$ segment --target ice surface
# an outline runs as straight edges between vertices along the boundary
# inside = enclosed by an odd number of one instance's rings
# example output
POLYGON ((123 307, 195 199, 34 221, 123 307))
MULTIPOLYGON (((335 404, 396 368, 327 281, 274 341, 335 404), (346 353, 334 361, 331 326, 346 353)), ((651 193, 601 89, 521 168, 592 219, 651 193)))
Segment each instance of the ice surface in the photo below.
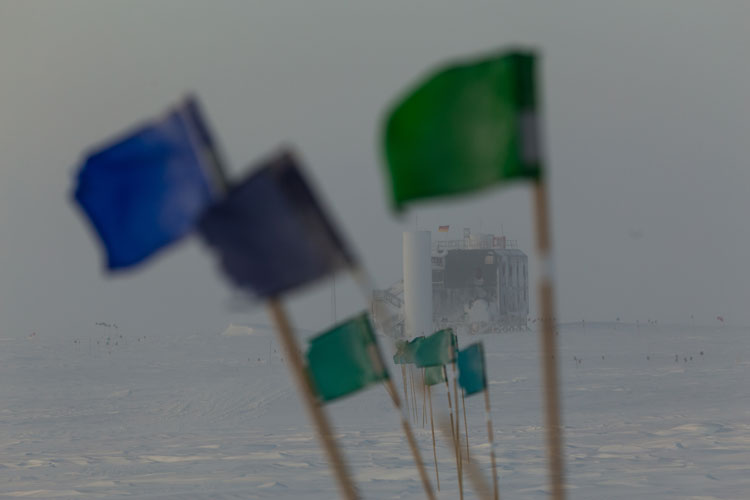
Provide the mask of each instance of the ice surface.
MULTIPOLYGON (((152 340, 145 333, 116 339, 85 337, 74 343, 45 336, 0 339, 0 498, 114 498, 128 496, 149 499, 297 498, 336 499, 338 492, 270 332, 239 336, 210 335, 172 340, 152 340)), ((750 367, 749 330, 586 323, 559 327, 563 390, 566 457, 570 499, 738 499, 750 497, 750 390, 747 383, 750 367)), ((482 336, 487 352, 501 492, 505 499, 543 499, 547 493, 536 333, 531 332, 482 336)), ((326 407, 364 498, 393 499, 423 498, 420 482, 385 389, 376 387, 326 407)), ((486 473, 489 465, 482 396, 466 399, 472 454, 486 473)), ((438 449, 442 499, 457 499, 454 459, 442 439, 438 449)), ((423 430, 420 417, 416 432, 430 476, 434 479, 429 421, 423 430)), ((447 410, 445 390, 435 387, 433 401, 436 412, 447 410)), ((393 371, 394 380, 401 391, 400 370, 393 371)), ((462 345, 477 338, 460 338, 462 345)))

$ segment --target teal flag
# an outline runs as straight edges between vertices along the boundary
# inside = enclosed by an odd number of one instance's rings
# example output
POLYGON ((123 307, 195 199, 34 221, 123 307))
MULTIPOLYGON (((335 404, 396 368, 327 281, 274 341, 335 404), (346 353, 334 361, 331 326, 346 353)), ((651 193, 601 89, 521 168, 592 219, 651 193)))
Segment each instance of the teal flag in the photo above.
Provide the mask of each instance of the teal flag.
POLYGON ((466 397, 486 389, 487 385, 483 345, 480 343, 475 343, 458 352, 457 360, 459 376, 459 384, 464 389, 466 397))
POLYGON ((446 381, 443 370, 443 366, 431 366, 425 368, 424 376, 425 384, 429 386, 435 385, 446 381))
POLYGON ((415 364, 420 367, 437 366, 441 366, 455 361, 457 346, 457 339, 451 328, 448 328, 438 331, 427 337, 420 343, 415 352, 415 364))
POLYGON ((536 54, 524 51, 511 51, 478 59, 452 64, 437 71, 420 82, 395 104, 386 117, 383 140, 385 161, 392 184, 393 202, 397 210, 402 210, 405 203, 415 200, 469 192, 517 179, 541 179, 542 169, 538 124, 538 105, 536 81, 536 54))
POLYGON ((307 353, 308 371, 317 395, 320 401, 327 402, 350 394, 378 382, 388 379, 388 374, 378 348, 375 335, 367 313, 363 313, 336 326, 312 339, 307 353))

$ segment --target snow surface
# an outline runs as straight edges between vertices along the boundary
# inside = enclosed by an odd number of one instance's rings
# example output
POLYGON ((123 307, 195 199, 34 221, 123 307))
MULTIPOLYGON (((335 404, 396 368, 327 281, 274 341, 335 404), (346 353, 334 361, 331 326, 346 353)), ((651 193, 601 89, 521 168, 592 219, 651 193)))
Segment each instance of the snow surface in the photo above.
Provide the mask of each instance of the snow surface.
MULTIPOLYGON (((129 496, 148 499, 235 498, 251 499, 338 498, 337 489, 270 333, 255 331, 256 335, 232 336, 211 335, 162 341, 136 335, 85 337, 75 342, 41 334, 31 338, 0 337, 0 498, 115 498, 129 496)), ((573 499, 750 499, 750 370, 748 329, 587 324, 563 325, 559 330, 569 497, 573 499)), ((481 337, 487 350, 501 493, 504 499, 542 499, 547 493, 536 333, 514 333, 460 339, 462 345, 481 337)), ((393 499, 425 498, 396 414, 383 387, 374 387, 326 407, 364 498, 393 499)), ((482 396, 466 399, 472 454, 486 473, 490 469, 482 396)), ((442 438, 438 450, 442 499, 458 498, 454 460, 442 438)), ((434 479, 429 421, 423 430, 421 416, 416 431, 429 474, 434 479)), ((444 412, 447 406, 444 389, 433 391, 434 410, 444 412)), ((392 370, 397 387, 402 388, 400 370, 392 370)))

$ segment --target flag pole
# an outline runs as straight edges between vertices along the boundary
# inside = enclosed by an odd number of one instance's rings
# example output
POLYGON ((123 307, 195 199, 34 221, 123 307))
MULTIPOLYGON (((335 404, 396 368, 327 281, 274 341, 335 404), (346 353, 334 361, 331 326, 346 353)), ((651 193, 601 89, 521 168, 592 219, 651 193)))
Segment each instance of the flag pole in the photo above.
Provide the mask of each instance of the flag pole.
POLYGON ((404 399, 407 413, 409 413, 409 400, 407 380, 406 369, 406 365, 402 363, 401 367, 404 387, 404 399))
POLYGON ((426 390, 429 402, 430 412, 430 421, 432 434, 433 454, 437 486, 438 491, 440 491, 439 475, 438 468, 438 464, 436 454, 436 446, 434 428, 433 414, 433 410, 431 396, 431 386, 426 386, 426 390))
POLYGON ((426 427, 425 426, 426 408, 426 393, 425 386, 426 388, 425 377, 425 368, 423 368, 421 373, 422 389, 423 400, 422 411, 422 428, 426 427))
POLYGON ((456 409, 455 433, 456 439, 455 443, 458 462, 459 467, 458 472, 461 498, 463 498, 463 459, 461 451, 460 434, 460 415, 458 407, 457 375, 456 370, 456 364, 455 360, 452 364, 452 369, 454 392, 454 398, 456 409))
MULTIPOLYGON (((492 496, 479 468, 475 463, 470 463, 468 466, 468 475, 478 496, 482 500, 491 500, 492 496)), ((446 441, 449 439, 448 423, 444 417, 439 422, 441 432, 443 433, 443 436, 446 441)), ((456 449, 455 446, 452 450, 455 456, 456 452, 456 449)))
POLYGON ((442 366, 445 381, 448 401, 450 418, 451 433, 453 441, 454 455, 455 455, 457 470, 457 477, 460 495, 460 499, 463 500, 463 490, 461 472, 461 463, 460 452, 458 452, 458 446, 454 423, 452 403, 451 401, 450 386, 445 365, 442 366))
POLYGON ((564 479, 564 463, 562 453, 562 436, 560 412, 556 338, 554 325, 555 309, 554 302, 552 258, 547 186, 545 180, 535 180, 534 185, 534 200, 537 235, 537 248, 542 266, 538 289, 542 317, 540 335, 542 347, 542 356, 541 361, 544 383, 547 436, 547 446, 549 477, 553 500, 565 500, 564 479))
POLYGON ((468 427, 466 414, 465 401, 465 392, 462 388, 461 397, 462 395, 462 405, 464 420, 465 433, 466 441, 467 461, 470 462, 469 447, 468 427))
POLYGON ((414 459, 428 500, 437 500, 431 485, 414 436, 410 427, 407 416, 403 411, 400 400, 398 396, 397 390, 391 378, 390 377, 385 380, 385 385, 395 407, 400 414, 402 426, 404 431, 414 459))
POLYGON ((451 402, 450 387, 448 379, 447 372, 444 364, 442 368, 443 370, 443 376, 444 376, 447 393, 448 404, 449 406, 449 411, 451 428, 451 432, 454 442, 455 440, 455 435, 453 415, 452 405, 451 402))
POLYGON ((489 391, 489 387, 485 387, 484 392, 485 405, 486 419, 488 435, 488 439, 490 447, 490 452, 492 471, 493 482, 494 500, 499 500, 499 494, 498 479, 496 465, 496 459, 494 445, 493 426, 491 416, 491 412, 489 391))
POLYGON ((414 383, 415 376, 414 371, 415 373, 415 367, 410 366, 410 378, 412 394, 412 406, 415 426, 418 421, 418 408, 415 390, 415 381, 414 383))
POLYGON ((335 476, 342 496, 347 500, 357 500, 359 496, 349 474, 348 469, 342 454, 335 442, 331 426, 322 408, 319 404, 314 395, 310 380, 303 364, 302 358, 295 341, 290 323, 282 306, 278 299, 273 298, 269 300, 270 313, 279 335, 281 345, 289 362, 292 377, 297 384, 298 390, 314 424, 319 438, 322 443, 335 476))

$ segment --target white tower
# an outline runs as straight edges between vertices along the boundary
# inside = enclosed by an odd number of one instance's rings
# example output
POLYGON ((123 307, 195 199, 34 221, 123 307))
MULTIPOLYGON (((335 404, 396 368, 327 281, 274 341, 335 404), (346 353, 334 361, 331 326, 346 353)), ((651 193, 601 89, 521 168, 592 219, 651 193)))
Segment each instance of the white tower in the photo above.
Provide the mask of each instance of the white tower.
POLYGON ((432 312, 432 277, 431 254, 431 233, 427 231, 403 232, 403 261, 405 337, 409 339, 423 335, 427 336, 433 333, 432 312))

